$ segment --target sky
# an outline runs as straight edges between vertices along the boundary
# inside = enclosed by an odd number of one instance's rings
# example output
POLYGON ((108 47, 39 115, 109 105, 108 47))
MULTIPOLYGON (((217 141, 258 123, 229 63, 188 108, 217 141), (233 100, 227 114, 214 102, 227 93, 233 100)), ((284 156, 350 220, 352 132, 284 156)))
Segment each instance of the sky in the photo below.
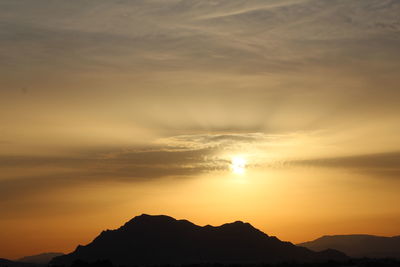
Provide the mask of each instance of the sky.
POLYGON ((71 252, 79 244, 87 244, 103 230, 116 228, 141 213, 170 215, 178 219, 187 219, 199 225, 217 225, 238 220, 246 221, 268 234, 295 243, 311 240, 323 235, 360 233, 391 236, 400 234, 400 104, 400 0, 217 0, 0 0, 0 230, 0 257, 13 259, 32 254, 52 251, 71 252))

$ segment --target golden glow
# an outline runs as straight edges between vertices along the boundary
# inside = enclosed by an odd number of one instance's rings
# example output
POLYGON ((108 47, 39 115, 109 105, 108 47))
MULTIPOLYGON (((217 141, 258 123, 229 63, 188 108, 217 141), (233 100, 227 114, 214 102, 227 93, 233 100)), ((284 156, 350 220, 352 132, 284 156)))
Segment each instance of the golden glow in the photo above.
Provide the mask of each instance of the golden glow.
POLYGON ((237 174, 242 175, 245 173, 246 169, 247 162, 246 159, 240 156, 236 156, 232 158, 231 163, 231 169, 233 173, 237 174))

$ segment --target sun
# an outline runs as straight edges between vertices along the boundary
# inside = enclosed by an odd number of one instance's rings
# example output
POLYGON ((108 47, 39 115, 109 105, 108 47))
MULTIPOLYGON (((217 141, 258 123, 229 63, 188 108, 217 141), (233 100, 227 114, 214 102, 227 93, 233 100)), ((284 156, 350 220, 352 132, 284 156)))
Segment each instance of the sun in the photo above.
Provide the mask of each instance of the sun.
POLYGON ((234 156, 233 158, 232 156, 231 164, 230 166, 233 173, 241 175, 245 173, 246 167, 247 162, 245 158, 238 156, 234 156))

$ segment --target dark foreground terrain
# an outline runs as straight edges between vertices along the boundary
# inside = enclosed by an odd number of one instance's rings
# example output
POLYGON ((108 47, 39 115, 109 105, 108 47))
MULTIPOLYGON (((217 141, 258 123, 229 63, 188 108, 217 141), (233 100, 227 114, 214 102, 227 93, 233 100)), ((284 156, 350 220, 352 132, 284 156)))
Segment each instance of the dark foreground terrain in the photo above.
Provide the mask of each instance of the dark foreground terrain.
MULTIPOLYGON (((400 260, 394 259, 366 259, 352 259, 345 261, 338 262, 336 261, 331 261, 316 263, 289 263, 267 264, 251 264, 247 265, 237 264, 202 264, 180 265, 156 265, 152 267, 172 267, 176 266, 183 267, 326 267, 382 267, 389 267, 400 266, 400 260)), ((98 261, 93 263, 89 263, 84 261, 76 260, 70 267, 131 267, 129 266, 113 265, 111 261, 98 261)), ((66 267, 64 266, 52 266, 55 267, 66 267)), ((131 266, 136 267, 138 266, 131 266)))
POLYGON ((400 267, 400 260, 396 259, 371 259, 365 258, 363 259, 351 259, 344 261, 331 261, 315 263, 296 263, 292 262, 272 264, 247 264, 249 265, 241 264, 202 264, 180 265, 150 265, 142 266, 134 265, 130 266, 126 265, 115 265, 110 261, 106 260, 102 260, 89 263, 85 261, 79 260, 74 261, 71 265, 52 265, 30 264, 9 261, 5 262, 0 260, 0 267, 400 267))
POLYGON ((291 262, 271 264, 198 264, 176 265, 163 264, 157 265, 145 265, 141 266, 137 265, 117 265, 108 260, 99 260, 91 263, 80 260, 76 260, 70 265, 35 264, 31 264, 0 259, 0 267, 400 267, 400 260, 396 259, 374 259, 365 258, 361 259, 351 259, 343 261, 330 261, 314 263, 301 263, 291 262))

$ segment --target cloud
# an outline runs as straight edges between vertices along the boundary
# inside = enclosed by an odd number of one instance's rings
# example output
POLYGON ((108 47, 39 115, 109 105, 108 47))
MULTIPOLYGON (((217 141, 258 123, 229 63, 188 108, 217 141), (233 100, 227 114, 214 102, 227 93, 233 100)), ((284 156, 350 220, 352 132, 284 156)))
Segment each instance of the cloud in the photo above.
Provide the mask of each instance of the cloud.
POLYGON ((346 169, 351 171, 358 172, 371 176, 382 178, 400 178, 400 154, 399 150, 394 152, 370 154, 368 154, 340 157, 325 158, 304 160, 299 160, 288 162, 289 165, 309 166, 331 168, 337 168, 346 169))
POLYGON ((103 155, 92 155, 83 158, 67 157, 60 157, 56 159, 52 157, 12 157, 2 156, 0 161, 2 162, 0 169, 4 170, 0 180, 0 201, 5 201, 11 198, 17 198, 24 195, 48 192, 70 186, 77 186, 87 184, 100 184, 106 182, 143 182, 166 177, 191 177, 207 171, 212 171, 211 167, 205 164, 203 158, 207 156, 210 151, 203 150, 193 151, 167 152, 163 151, 141 152, 113 152, 113 157, 99 158, 103 155), (7 177, 7 173, 12 173, 11 177, 7 177), (4 172, 5 168, 9 172, 4 172))
POLYGON ((167 147, 178 148, 194 148, 198 149, 203 148, 220 147, 222 146, 231 148, 236 145, 247 144, 255 142, 259 142, 267 140, 273 138, 273 135, 268 135, 261 133, 241 133, 227 134, 224 133, 220 134, 206 134, 184 135, 175 136, 161 139, 156 142, 166 145, 167 147))
POLYGON ((303 0, 293 1, 227 1, 223 0, 213 1, 60 1, 57 5, 48 0, 18 2, 7 0, 0 3, 2 22, 0 29, 0 56, 5 63, 0 68, 2 74, 0 100, 9 113, 2 124, 8 129, 6 138, 18 143, 19 132, 26 127, 26 121, 32 124, 26 132, 28 142, 44 145, 39 139, 76 142, 90 136, 88 143, 99 139, 93 136, 103 136, 110 129, 122 128, 109 136, 111 142, 119 142, 132 125, 166 135, 206 132, 260 132, 277 133, 318 129, 339 125, 343 121, 357 120, 366 112, 382 117, 397 112, 400 95, 398 88, 399 43, 396 32, 399 24, 398 13, 400 6, 397 1, 379 1, 373 0, 352 2, 303 0), (26 85, 33 92, 23 98, 13 93, 26 85), (77 138, 71 138, 72 134, 62 134, 73 131, 77 138), (200 19, 209 14, 213 19, 200 19))
POLYGON ((398 40, 391 36, 398 31, 400 23, 397 16, 400 6, 396 1, 387 1, 384 5, 377 1, 373 1, 339 4, 335 1, 322 2, 301 0, 276 3, 257 1, 215 1, 202 3, 201 1, 150 1, 118 2, 112 1, 62 2, 56 6, 47 0, 39 0, 33 3, 25 0, 25 4, 18 4, 12 1, 1 1, 0 14, 4 17, 0 31, 1 55, 14 66, 14 71, 25 68, 23 63, 29 65, 33 62, 42 67, 46 66, 60 71, 67 66, 70 72, 77 68, 87 70, 103 69, 130 72, 134 71, 209 70, 247 74, 261 73, 284 72, 301 69, 311 64, 325 65, 340 58, 342 60, 362 49, 368 56, 385 54, 395 56, 397 49, 389 48, 398 45, 398 40), (376 47, 371 47, 371 41, 376 43, 376 47))
MULTIPOLYGON (((177 182, 181 179, 192 179, 202 174, 229 170, 231 157, 238 154, 243 155, 248 159, 248 168, 287 168, 299 166, 309 166, 325 168, 338 168, 381 178, 400 177, 400 152, 373 154, 365 154, 343 157, 324 157, 299 160, 289 160, 295 158, 318 156, 322 151, 312 149, 317 149, 315 142, 324 142, 317 133, 295 133, 283 135, 276 135, 261 133, 224 133, 181 135, 160 138, 149 144, 130 148, 117 148, 106 150, 85 151, 69 156, 10 156, 4 155, 0 157, 0 168, 2 172, 0 179, 0 199, 3 201, 26 194, 37 194, 41 192, 57 190, 66 186, 78 186, 82 184, 99 184, 107 182, 139 183, 156 181, 170 176, 177 182), (304 149, 310 149, 310 154, 305 153, 304 149)), ((320 149, 324 149, 323 143, 320 149)))
POLYGON ((28 194, 35 194, 64 187, 90 183, 94 184, 111 181, 116 182, 141 182, 152 181, 166 177, 185 178, 194 177, 202 173, 225 170, 229 169, 230 159, 223 156, 221 152, 234 151, 241 147, 249 145, 255 142, 264 141, 271 137, 260 133, 228 134, 210 134, 173 136, 168 138, 162 138, 147 146, 128 149, 116 149, 104 152, 83 152, 79 155, 69 156, 0 156, 0 169, 4 170, 0 179, 0 201, 5 201, 9 198, 13 198, 28 194), (12 177, 7 177, 7 173, 11 173, 12 177))

